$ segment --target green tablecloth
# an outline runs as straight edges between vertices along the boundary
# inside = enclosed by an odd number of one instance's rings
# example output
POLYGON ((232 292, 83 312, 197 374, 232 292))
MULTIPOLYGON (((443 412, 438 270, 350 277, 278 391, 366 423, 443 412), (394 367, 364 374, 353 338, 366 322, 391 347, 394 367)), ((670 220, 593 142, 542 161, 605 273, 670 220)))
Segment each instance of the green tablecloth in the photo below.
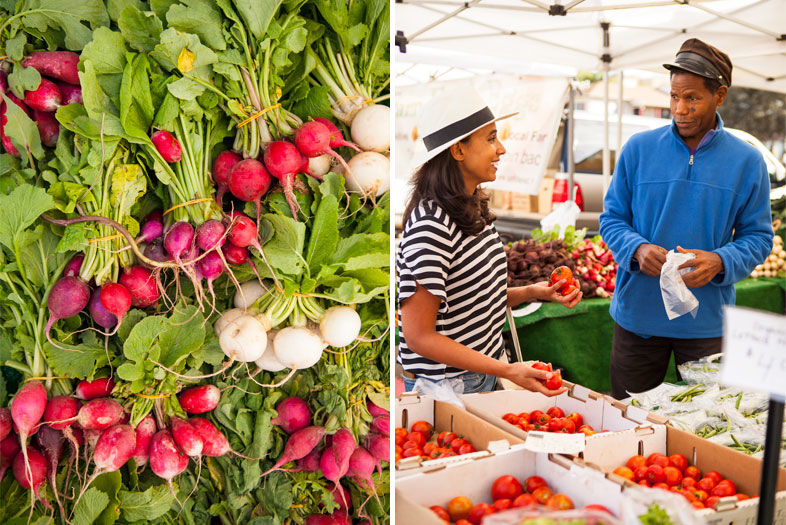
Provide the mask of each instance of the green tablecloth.
MULTIPOLYGON (((599 392, 609 392, 610 387, 608 370, 614 323, 609 314, 610 299, 593 298, 584 300, 572 310, 553 303, 543 304, 535 313, 514 319, 524 359, 551 362, 555 367, 563 369, 563 377, 599 392)), ((746 279, 736 284, 736 304, 781 314, 785 313, 786 279, 746 279)), ((677 378, 672 363, 665 381, 675 382, 677 378)))

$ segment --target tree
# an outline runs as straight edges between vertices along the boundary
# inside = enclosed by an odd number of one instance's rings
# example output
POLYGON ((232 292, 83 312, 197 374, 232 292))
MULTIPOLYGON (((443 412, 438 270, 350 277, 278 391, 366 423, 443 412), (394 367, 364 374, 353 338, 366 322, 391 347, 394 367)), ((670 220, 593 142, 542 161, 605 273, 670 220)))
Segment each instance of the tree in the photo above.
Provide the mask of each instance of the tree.
POLYGON ((746 131, 752 134, 762 141, 778 141, 786 138, 786 95, 773 92, 747 88, 731 87, 723 105, 719 110, 724 120, 724 125, 746 131))

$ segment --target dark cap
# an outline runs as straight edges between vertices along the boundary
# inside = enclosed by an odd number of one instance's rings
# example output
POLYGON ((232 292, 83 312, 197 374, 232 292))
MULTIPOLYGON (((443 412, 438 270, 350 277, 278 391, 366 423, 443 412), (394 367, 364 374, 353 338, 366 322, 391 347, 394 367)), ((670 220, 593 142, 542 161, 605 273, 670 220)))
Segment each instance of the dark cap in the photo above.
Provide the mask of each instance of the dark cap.
POLYGON ((678 52, 673 63, 663 65, 667 70, 680 69, 693 73, 700 76, 717 80, 723 85, 730 86, 731 82, 732 63, 728 55, 714 47, 696 38, 692 38, 685 41, 678 52))

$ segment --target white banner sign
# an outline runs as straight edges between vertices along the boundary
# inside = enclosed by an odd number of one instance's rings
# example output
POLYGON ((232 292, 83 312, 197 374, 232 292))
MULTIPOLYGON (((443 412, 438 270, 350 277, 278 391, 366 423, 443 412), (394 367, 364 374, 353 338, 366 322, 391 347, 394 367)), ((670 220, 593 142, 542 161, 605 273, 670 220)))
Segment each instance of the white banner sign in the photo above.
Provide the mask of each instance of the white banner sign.
POLYGON ((745 308, 726 306, 724 310, 723 354, 720 379, 723 384, 766 392, 781 397, 786 396, 786 316, 773 314, 745 308))
POLYGON ((507 151, 501 159, 496 181, 487 185, 491 188, 536 195, 553 147, 567 93, 567 79, 494 74, 489 76, 396 87, 396 176, 399 186, 408 181, 414 168, 412 161, 415 154, 423 149, 422 141, 418 141, 417 119, 424 103, 443 91, 464 83, 473 83, 496 116, 519 112, 515 117, 497 122, 498 135, 507 151))

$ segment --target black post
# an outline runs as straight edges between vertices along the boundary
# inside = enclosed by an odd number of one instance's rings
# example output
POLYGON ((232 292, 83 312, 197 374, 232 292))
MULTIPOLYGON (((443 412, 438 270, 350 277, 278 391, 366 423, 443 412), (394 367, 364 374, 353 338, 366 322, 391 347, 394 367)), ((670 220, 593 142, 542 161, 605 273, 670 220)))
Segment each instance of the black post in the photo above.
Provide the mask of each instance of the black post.
POLYGON ((782 428, 784 420, 784 403, 770 398, 768 411, 768 415, 761 481, 759 505, 757 521, 757 525, 769 525, 773 523, 776 490, 782 434, 782 428))

